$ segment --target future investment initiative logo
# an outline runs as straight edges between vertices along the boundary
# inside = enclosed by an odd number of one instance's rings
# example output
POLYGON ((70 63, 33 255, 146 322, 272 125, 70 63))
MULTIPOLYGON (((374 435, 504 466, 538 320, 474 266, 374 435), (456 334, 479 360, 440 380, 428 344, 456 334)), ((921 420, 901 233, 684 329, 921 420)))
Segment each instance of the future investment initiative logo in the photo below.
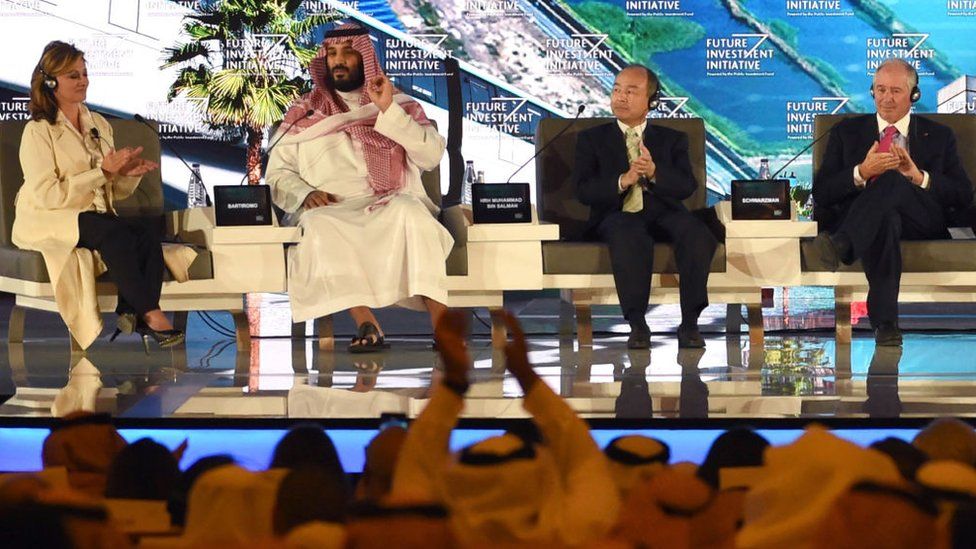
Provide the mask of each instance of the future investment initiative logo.
POLYGON ((894 33, 888 37, 870 37, 866 39, 866 67, 868 76, 872 76, 878 67, 886 60, 890 58, 900 58, 913 65, 920 76, 931 76, 935 72, 921 69, 923 61, 933 59, 936 54, 935 49, 925 46, 930 35, 926 33, 894 33))
POLYGON ((725 77, 734 76, 765 77, 774 76, 774 72, 767 67, 769 61, 773 59, 775 51, 766 33, 736 33, 726 37, 716 37, 706 38, 705 67, 706 75, 710 77, 725 77))
POLYGON ((607 43, 608 35, 595 33, 575 33, 565 38, 547 38, 545 42, 545 66, 550 75, 564 75, 577 76, 600 75, 608 73, 607 65, 612 59, 612 53, 607 43))

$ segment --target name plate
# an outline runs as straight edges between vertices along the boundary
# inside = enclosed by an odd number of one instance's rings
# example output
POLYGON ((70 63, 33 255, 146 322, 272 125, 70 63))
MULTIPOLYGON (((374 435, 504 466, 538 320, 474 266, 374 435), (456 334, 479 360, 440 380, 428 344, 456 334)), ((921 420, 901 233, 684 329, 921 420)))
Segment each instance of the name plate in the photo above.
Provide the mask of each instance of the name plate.
POLYGON ((215 221, 217 226, 256 226, 273 224, 270 189, 268 185, 218 185, 214 187, 215 221))
POLYGON ((785 179, 775 180, 733 180, 731 186, 732 220, 789 220, 791 216, 791 210, 789 194, 789 181, 785 179))
POLYGON ((505 183, 488 184, 472 184, 472 210, 474 223, 526 223, 531 222, 531 203, 529 195, 530 189, 528 183, 505 183))

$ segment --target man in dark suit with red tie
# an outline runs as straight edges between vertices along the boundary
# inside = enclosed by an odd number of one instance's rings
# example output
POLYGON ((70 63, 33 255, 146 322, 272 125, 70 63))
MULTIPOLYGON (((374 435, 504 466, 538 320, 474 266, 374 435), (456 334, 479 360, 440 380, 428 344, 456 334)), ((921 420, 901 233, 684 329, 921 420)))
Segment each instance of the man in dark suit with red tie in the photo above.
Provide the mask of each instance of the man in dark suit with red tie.
POLYGON ((868 312, 878 345, 901 346, 902 338, 898 323, 898 295, 902 267, 900 241, 947 238, 947 218, 955 210, 962 210, 972 205, 973 187, 958 157, 955 137, 951 129, 920 116, 911 116, 911 106, 920 96, 917 71, 904 60, 892 58, 877 68, 871 90, 878 113, 846 119, 832 128, 823 161, 813 183, 814 215, 821 231, 815 242, 822 259, 833 271, 860 258, 869 284, 868 312))
POLYGON ((587 234, 608 243, 617 294, 624 315, 631 326, 628 348, 649 348, 650 331, 645 319, 653 267, 653 246, 656 239, 672 241, 679 274, 679 289, 682 320, 678 333, 679 347, 703 347, 704 343, 698 328, 698 317, 707 304, 707 278, 717 242, 704 222, 690 213, 681 202, 693 194, 698 186, 690 165, 687 134, 648 123, 647 116, 658 100, 659 83, 655 73, 641 65, 631 65, 622 70, 616 78, 611 97, 611 109, 617 120, 582 132, 578 135, 574 175, 579 200, 591 208, 587 234))

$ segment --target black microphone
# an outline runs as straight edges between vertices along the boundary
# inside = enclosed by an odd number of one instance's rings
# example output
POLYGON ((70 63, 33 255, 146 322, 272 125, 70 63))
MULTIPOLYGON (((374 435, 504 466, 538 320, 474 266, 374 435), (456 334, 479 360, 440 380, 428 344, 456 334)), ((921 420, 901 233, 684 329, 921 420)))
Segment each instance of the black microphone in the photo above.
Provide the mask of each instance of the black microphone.
MULTIPOLYGON (((154 132, 162 145, 171 153, 181 161, 191 174, 196 175, 193 169, 190 165, 176 149, 163 139, 156 128, 154 127, 143 117, 137 113, 133 117, 136 121, 145 125, 154 132)), ((205 198, 208 206, 212 204, 212 201, 205 187, 204 186, 205 198)))
MULTIPOLYGON (((291 123, 288 126, 268 148, 268 149, 261 154, 260 163, 270 157, 270 153, 275 147, 288 133, 295 124, 311 116, 315 113, 315 109, 308 109, 303 116, 295 120, 291 123)), ((247 168, 244 175, 238 185, 242 185, 249 175, 247 168)))
POLYGON ((101 150, 101 146, 99 145, 99 141, 103 141, 97 128, 93 127, 89 131, 90 136, 91 136, 98 146, 99 150, 101 150))
POLYGON ((772 179, 776 179, 776 176, 780 174, 781 172, 798 158, 809 150, 824 137, 830 134, 830 130, 824 132, 819 136, 816 137, 808 146, 803 149, 788 161, 769 178, 772 179))
POLYGON ((554 143, 557 138, 567 131, 578 121, 580 116, 585 109, 585 105, 581 104, 578 108, 577 112, 572 121, 561 130, 554 136, 530 158, 516 170, 511 175, 506 181, 507 185, 516 174, 524 168, 529 163, 536 158, 553 143, 554 143))

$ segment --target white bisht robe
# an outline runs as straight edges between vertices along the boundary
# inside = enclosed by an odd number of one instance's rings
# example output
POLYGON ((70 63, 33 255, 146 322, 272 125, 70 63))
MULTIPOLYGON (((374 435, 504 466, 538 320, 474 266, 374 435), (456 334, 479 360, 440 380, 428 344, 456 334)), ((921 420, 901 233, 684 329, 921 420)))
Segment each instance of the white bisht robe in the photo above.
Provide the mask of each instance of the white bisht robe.
POLYGON ((445 303, 447 298, 446 281, 446 260, 453 246, 453 239, 436 218, 438 209, 427 196, 420 178, 421 171, 437 169, 445 148, 445 141, 432 126, 421 126, 397 103, 410 99, 398 94, 393 104, 377 117, 374 129, 402 146, 406 150, 405 186, 398 194, 380 199, 368 185, 366 160, 361 145, 342 131, 322 135, 321 127, 334 126, 341 117, 354 118, 379 111, 373 103, 360 107, 358 93, 339 93, 351 112, 328 117, 298 134, 284 137, 272 151, 266 176, 275 203, 287 213, 286 223, 299 225, 303 230, 300 242, 288 250, 288 289, 294 322, 301 322, 358 306, 378 308, 396 304, 410 309, 425 310, 421 296, 445 303), (340 198, 338 203, 309 210, 301 208, 305 198, 313 189, 328 192, 340 198))

